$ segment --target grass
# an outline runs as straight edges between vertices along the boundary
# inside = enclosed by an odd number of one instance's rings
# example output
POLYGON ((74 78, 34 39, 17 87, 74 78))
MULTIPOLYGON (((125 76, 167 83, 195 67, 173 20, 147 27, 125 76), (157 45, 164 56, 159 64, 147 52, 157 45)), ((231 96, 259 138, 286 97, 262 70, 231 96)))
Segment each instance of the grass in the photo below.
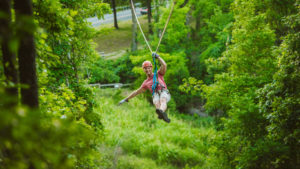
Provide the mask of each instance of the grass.
POLYGON ((100 150, 106 158, 106 163, 110 163, 107 168, 121 168, 144 169, 171 169, 188 168, 188 166, 195 168, 204 168, 206 162, 209 157, 210 140, 215 133, 211 119, 207 118, 174 115, 169 113, 172 122, 168 124, 163 121, 158 119, 155 113, 155 109, 143 96, 139 96, 120 106, 116 106, 119 100, 120 100, 131 91, 122 90, 106 89, 97 91, 97 96, 100 106, 97 110, 102 116, 102 122, 105 127, 104 131, 105 135, 104 147, 110 148, 100 150))
MULTIPOLYGON (((132 32, 132 22, 133 21, 129 20, 128 21, 124 21, 118 22, 119 29, 115 29, 113 25, 114 24, 108 24, 98 27, 99 31, 99 32, 98 36, 94 38, 95 43, 97 44, 96 49, 98 52, 111 53, 122 51, 124 51, 130 49, 132 32)), ((146 16, 138 17, 141 24, 143 30, 147 37, 148 31, 148 24, 146 16)), ((138 29, 138 33, 140 33, 139 27, 138 29)))

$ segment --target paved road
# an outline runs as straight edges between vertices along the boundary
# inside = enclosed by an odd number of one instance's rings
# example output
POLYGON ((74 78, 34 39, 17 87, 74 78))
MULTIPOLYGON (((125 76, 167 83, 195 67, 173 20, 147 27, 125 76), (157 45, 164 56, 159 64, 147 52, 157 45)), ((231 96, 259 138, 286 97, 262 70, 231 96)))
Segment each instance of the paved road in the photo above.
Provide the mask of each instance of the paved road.
MULTIPOLYGON (((104 17, 104 19, 98 20, 98 18, 96 17, 92 17, 87 19, 87 21, 91 22, 93 27, 97 27, 103 24, 107 24, 115 22, 114 21, 113 14, 105 14, 104 17)), ((130 20, 132 18, 131 14, 131 10, 129 9, 130 10, 126 10, 117 12, 117 18, 118 22, 121 21, 130 20)), ((136 9, 136 13, 138 17, 141 16, 140 11, 141 8, 137 8, 139 7, 135 8, 136 9)))

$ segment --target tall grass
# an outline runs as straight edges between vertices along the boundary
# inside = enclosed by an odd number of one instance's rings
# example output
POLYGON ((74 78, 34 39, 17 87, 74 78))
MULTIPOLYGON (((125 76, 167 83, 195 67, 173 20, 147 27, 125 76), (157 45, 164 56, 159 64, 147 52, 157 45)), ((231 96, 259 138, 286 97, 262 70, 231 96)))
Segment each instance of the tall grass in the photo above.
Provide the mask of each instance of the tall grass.
POLYGON ((132 168, 136 169, 173 168, 189 168, 188 166, 195 168, 203 168, 209 156, 210 140, 215 133, 213 128, 212 119, 208 118, 203 118, 195 116, 180 115, 174 112, 168 112, 172 121, 168 124, 163 121, 158 119, 154 108, 143 96, 139 96, 120 106, 116 106, 119 100, 130 92, 125 90, 102 89, 97 91, 97 100, 100 106, 97 110, 102 116, 102 121, 104 126, 105 138, 104 148, 101 149, 102 153, 107 155, 106 160, 111 163, 109 168, 132 168))

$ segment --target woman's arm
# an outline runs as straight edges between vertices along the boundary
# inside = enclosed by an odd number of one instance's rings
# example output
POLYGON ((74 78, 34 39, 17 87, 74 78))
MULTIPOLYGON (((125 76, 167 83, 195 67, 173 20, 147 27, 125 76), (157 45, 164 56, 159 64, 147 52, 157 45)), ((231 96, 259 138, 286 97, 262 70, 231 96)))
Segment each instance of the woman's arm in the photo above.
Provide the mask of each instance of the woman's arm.
POLYGON ((141 93, 145 92, 147 90, 144 88, 140 87, 140 88, 131 93, 129 96, 119 102, 119 105, 123 104, 124 102, 128 102, 128 100, 132 98, 141 93))
POLYGON ((165 61, 158 55, 157 56, 159 57, 156 57, 159 61, 161 65, 159 70, 160 74, 164 75, 165 74, 167 69, 167 65, 165 61))
POLYGON ((140 88, 131 93, 126 99, 127 100, 131 99, 132 98, 141 93, 145 92, 147 90, 144 88, 140 87, 140 88))

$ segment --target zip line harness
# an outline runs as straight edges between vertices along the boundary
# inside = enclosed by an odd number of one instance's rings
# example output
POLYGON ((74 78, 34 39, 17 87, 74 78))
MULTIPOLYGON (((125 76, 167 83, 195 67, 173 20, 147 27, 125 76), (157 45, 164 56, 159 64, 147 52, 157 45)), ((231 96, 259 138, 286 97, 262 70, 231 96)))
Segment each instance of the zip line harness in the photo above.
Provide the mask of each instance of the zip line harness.
POLYGON ((156 53, 153 53, 152 55, 153 59, 154 65, 154 73, 153 78, 152 93, 152 97, 154 95, 157 85, 160 84, 158 80, 157 71, 157 65, 155 60, 155 56, 153 56, 154 55, 156 55, 156 53))
POLYGON ((141 32, 148 47, 152 55, 153 60, 154 64, 154 73, 153 80, 152 91, 152 95, 154 95, 157 85, 161 85, 158 80, 157 71, 157 65, 155 60, 155 56, 156 56, 162 39, 166 30, 168 24, 170 20, 173 10, 174 10, 175 2, 173 4, 170 12, 168 18, 164 27, 164 29, 161 36, 160 37, 159 42, 155 51, 156 52, 153 52, 150 45, 149 44, 148 40, 146 38, 142 29, 139 21, 136 14, 135 8, 133 2, 133 0, 131 0, 131 4, 134 15, 139 27, 141 32))

